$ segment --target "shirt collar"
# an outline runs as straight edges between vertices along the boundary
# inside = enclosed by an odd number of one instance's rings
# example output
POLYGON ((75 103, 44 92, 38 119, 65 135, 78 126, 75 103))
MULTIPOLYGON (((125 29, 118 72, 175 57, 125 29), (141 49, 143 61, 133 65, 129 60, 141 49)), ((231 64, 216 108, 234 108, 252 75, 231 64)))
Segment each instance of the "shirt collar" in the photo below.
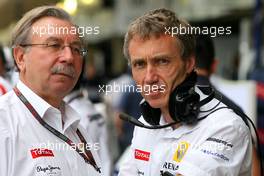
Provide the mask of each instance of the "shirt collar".
MULTIPOLYGON (((172 126, 162 129, 165 133, 163 137, 166 138, 173 138, 177 139, 186 134, 190 133, 195 130, 199 128, 199 125, 188 125, 184 124, 186 125, 180 125, 178 128, 174 129, 171 127, 172 126)), ((163 116, 164 115, 161 115, 160 120, 160 125, 165 125, 167 124, 163 116)))
POLYGON ((64 127, 64 131, 69 127, 71 126, 72 127, 74 131, 76 131, 80 122, 81 117, 80 114, 79 114, 70 106, 66 104, 65 105, 65 109, 64 113, 65 111, 64 122, 65 122, 64 127))
MULTIPOLYGON (((20 80, 19 80, 17 84, 17 87, 24 96, 37 112, 40 116, 41 118, 45 117, 45 114, 54 112, 59 111, 58 109, 52 106, 47 102, 35 93, 20 80)), ((62 131, 63 133, 71 126, 75 132, 77 130, 80 120, 80 115, 72 108, 64 102, 62 102, 62 104, 60 108, 62 108, 64 109, 61 109, 62 115, 64 118, 64 128, 62 131)), ((59 119, 59 123, 53 124, 57 126, 57 130, 59 127, 59 131, 61 131, 58 124, 62 122, 59 119)), ((53 118, 52 122, 54 120, 53 118)))
POLYGON ((40 97, 28 87, 20 80, 19 80, 17 84, 17 87, 24 96, 37 112, 40 116, 42 118, 43 118, 46 111, 52 106, 40 97))
MULTIPOLYGON (((212 100, 200 107, 200 111, 198 115, 198 119, 208 115, 215 109, 223 106, 223 103, 219 102, 220 101, 214 98, 212 100)), ((205 94, 197 87, 195 87, 195 91, 200 95, 200 101, 203 100, 209 96, 205 94)))
MULTIPOLYGON (((190 133, 195 130, 199 128, 199 126, 197 125, 180 125, 178 128, 174 129, 172 127, 168 127, 163 129, 162 130, 166 131, 165 135, 162 137, 167 138, 177 138, 175 139, 179 138, 184 135, 188 133, 190 133)), ((161 114, 160 123, 160 125, 165 125, 168 123, 166 123, 164 118, 161 114)))

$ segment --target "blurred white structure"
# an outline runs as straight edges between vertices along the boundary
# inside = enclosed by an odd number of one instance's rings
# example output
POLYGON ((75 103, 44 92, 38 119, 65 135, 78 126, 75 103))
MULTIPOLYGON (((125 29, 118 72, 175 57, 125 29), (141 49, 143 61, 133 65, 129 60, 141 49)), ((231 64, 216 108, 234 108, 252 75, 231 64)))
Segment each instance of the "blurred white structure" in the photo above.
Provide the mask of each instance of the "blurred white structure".
POLYGON ((216 76, 212 76, 211 79, 212 84, 221 92, 226 96, 229 98, 242 108, 245 113, 249 116, 256 126, 256 116, 257 107, 256 102, 257 104, 256 93, 256 83, 253 81, 236 81, 226 80, 216 76))

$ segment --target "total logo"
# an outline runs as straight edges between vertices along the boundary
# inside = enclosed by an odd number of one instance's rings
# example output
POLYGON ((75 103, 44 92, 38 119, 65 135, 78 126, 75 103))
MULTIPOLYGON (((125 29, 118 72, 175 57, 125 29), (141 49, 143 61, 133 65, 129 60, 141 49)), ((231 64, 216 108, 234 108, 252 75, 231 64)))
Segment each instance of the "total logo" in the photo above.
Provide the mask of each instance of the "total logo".
POLYGON ((41 157, 54 157, 54 155, 52 151, 52 150, 40 148, 35 148, 37 149, 32 149, 30 150, 31 154, 31 155, 33 159, 41 157))
POLYGON ((149 161, 150 156, 150 152, 140 150, 136 149, 135 150, 135 154, 134 152, 135 158, 136 159, 145 161, 149 161))

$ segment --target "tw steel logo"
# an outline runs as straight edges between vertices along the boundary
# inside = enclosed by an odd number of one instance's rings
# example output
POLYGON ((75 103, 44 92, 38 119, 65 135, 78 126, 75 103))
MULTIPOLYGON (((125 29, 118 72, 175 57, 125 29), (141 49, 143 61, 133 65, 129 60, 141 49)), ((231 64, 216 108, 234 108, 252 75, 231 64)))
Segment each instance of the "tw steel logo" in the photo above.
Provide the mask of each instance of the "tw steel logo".
POLYGON ((135 156, 135 159, 146 161, 149 161, 150 156, 150 152, 140 150, 136 149, 135 150, 135 154, 134 152, 135 156))

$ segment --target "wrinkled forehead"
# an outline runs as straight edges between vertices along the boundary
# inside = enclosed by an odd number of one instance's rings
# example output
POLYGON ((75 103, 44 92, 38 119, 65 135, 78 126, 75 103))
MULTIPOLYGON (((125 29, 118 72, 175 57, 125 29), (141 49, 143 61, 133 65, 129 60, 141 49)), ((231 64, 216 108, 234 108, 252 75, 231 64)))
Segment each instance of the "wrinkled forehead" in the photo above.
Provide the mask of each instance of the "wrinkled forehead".
POLYGON ((130 53, 131 49, 136 49, 134 50, 141 51, 150 52, 155 49, 155 52, 163 52, 169 50, 173 51, 177 51, 179 54, 181 50, 181 44, 179 40, 175 37, 172 37, 168 35, 162 34, 164 35, 151 35, 147 38, 143 38, 139 35, 134 35, 132 39, 130 41, 128 49, 130 53), (147 51, 146 49, 141 47, 136 47, 140 45, 148 46, 147 51))
POLYGON ((29 36, 32 39, 30 40, 35 40, 42 41, 47 39, 48 38, 55 38, 62 39, 68 41, 74 41, 78 40, 79 41, 81 40, 78 33, 78 27, 70 22, 70 21, 65 20, 56 18, 54 17, 44 17, 35 22, 31 27, 30 33, 29 36))

